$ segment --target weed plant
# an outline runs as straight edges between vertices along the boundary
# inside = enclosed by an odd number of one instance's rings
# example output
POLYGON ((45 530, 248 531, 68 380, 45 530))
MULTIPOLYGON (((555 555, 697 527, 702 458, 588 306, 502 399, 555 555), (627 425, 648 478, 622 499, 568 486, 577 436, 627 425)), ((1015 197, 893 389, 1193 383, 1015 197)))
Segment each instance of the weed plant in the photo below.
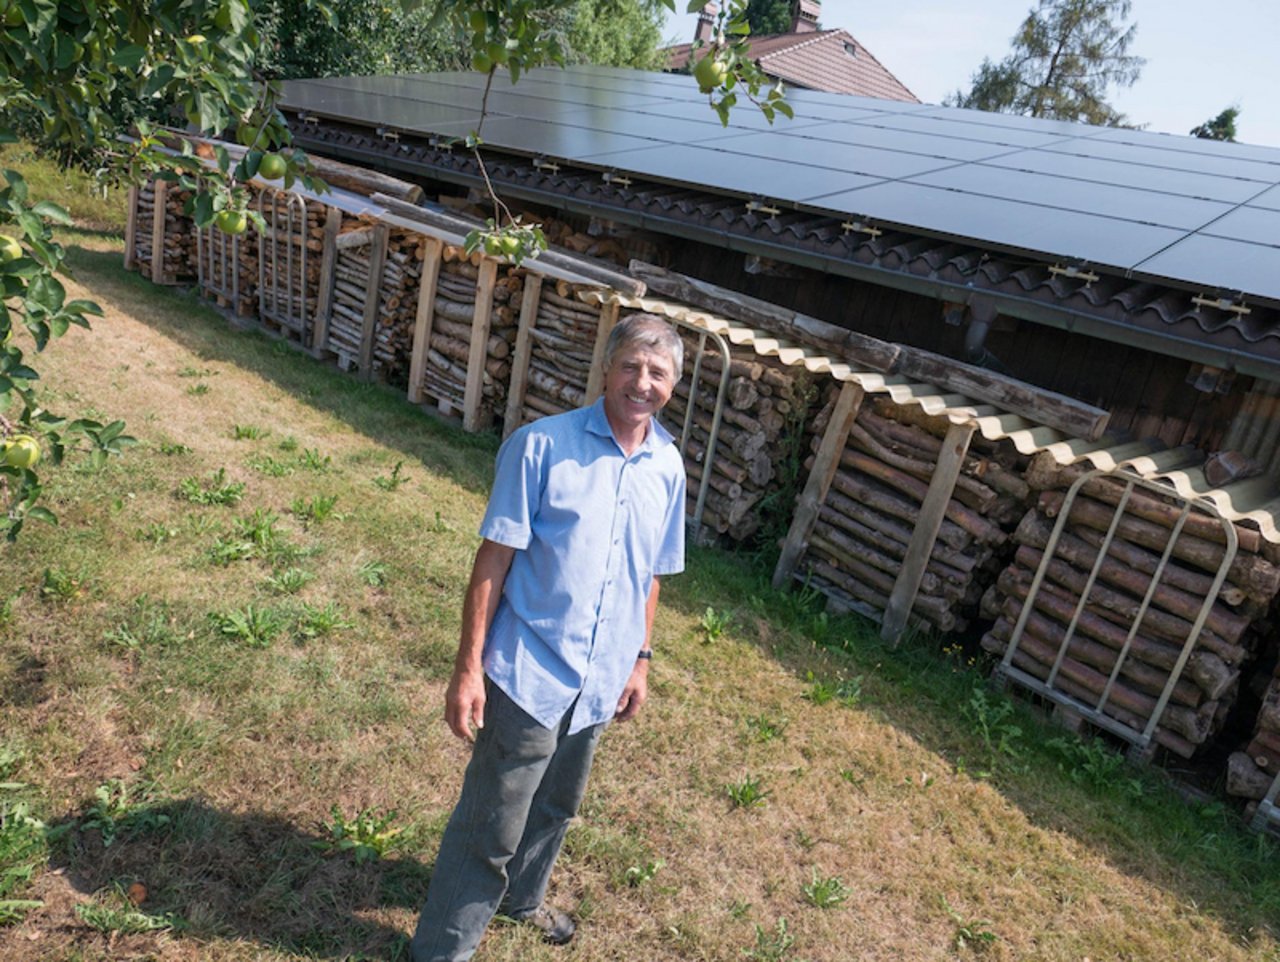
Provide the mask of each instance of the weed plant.
POLYGON ((745 776, 741 781, 729 783, 724 786, 724 791, 734 808, 750 809, 762 807, 772 791, 763 788, 760 778, 752 776, 745 776))
POLYGON ((845 902, 852 893, 839 876, 820 876, 815 867, 812 871, 811 881, 802 885, 802 893, 809 904, 820 909, 827 909, 836 907, 845 902))
POLYGON ((238 504, 244 498, 246 486, 243 482, 227 482, 225 468, 218 468, 210 477, 208 481, 203 483, 196 477, 184 478, 180 483, 178 489, 179 496, 186 500, 199 505, 217 505, 221 506, 238 504))

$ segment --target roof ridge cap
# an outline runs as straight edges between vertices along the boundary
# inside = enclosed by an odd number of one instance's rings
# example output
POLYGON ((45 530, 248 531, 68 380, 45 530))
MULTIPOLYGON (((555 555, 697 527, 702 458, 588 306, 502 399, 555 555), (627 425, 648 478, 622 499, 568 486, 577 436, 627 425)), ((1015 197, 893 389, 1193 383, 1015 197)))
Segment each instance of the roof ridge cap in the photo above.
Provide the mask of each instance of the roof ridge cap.
MULTIPOLYGON (((819 31, 813 33, 812 39, 799 40, 794 43, 770 52, 759 57, 757 61, 762 61, 779 55, 783 53, 789 53, 830 38, 835 34, 845 32, 839 29, 819 31)), ((771 36, 787 36, 796 33, 792 32, 788 34, 780 34, 771 36)), ((799 37, 804 34, 795 34, 799 37)), ((759 39, 768 39, 763 37, 759 39)))

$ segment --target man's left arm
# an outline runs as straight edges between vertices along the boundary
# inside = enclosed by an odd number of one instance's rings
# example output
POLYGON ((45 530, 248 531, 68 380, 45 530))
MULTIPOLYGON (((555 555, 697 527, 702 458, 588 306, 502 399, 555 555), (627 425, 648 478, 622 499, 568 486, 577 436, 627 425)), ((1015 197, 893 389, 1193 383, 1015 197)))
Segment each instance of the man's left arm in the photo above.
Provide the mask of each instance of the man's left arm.
MULTIPOLYGON (((647 675, 650 662, 648 658, 637 658, 632 672, 619 700, 615 717, 615 721, 626 721, 636 716, 647 697, 647 675)), ((642 651, 651 651, 652 631, 657 611, 660 584, 658 578, 654 576, 646 603, 645 614, 645 633, 642 651)))

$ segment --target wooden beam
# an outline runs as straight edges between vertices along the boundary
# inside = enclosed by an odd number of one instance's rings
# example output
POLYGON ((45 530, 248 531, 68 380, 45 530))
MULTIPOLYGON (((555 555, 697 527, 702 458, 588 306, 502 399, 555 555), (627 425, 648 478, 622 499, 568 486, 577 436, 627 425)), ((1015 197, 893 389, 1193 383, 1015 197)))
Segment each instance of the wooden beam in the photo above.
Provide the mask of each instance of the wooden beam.
POLYGON ((335 207, 328 207, 324 232, 317 302, 308 345, 314 357, 326 348, 329 326, 332 314, 337 249, 336 242, 342 219, 342 211, 335 207))
POLYGON ((772 303, 633 259, 629 267, 630 273, 642 279, 650 290, 682 301, 728 318, 765 329, 775 336, 789 336, 802 343, 836 354, 838 359, 879 372, 892 372, 897 365, 901 349, 899 345, 879 340, 772 303))
POLYGON ((163 253, 165 230, 165 206, 168 189, 168 181, 157 178, 154 182, 154 200, 152 230, 152 246, 151 279, 154 284, 164 284, 164 258, 163 253))
POLYGON ((609 336, 617 322, 621 307, 617 301, 606 301, 601 307, 600 317, 585 394, 585 406, 594 403, 600 396, 603 390, 605 349, 609 336))
POLYGON ((498 261, 486 256, 480 266, 468 359, 463 410, 463 429, 475 433, 484 427, 480 419, 480 409, 482 398, 483 379, 492 312, 494 291, 498 261))
POLYGON ((976 428, 973 422, 951 425, 945 438, 901 568, 893 588, 881 626, 881 638, 897 645, 905 628, 953 492, 976 428))
POLYGON ((845 381, 842 387, 831 417, 825 430, 803 491, 797 501, 796 510, 772 579, 774 588, 780 588, 789 582, 803 553, 814 524, 825 501, 864 395, 863 389, 853 381, 845 381))
POLYGON ((527 274, 525 280, 517 336, 513 353, 507 407, 504 419, 504 439, 519 427, 523 420, 524 399, 527 390, 532 331, 536 325, 538 306, 541 294, 542 276, 535 274, 527 274))
POLYGON ((409 402, 417 404, 423 401, 422 381, 432 333, 437 286, 442 260, 443 242, 435 238, 427 238, 427 245, 420 278, 420 284, 411 353, 408 393, 409 402))
POLYGON ((362 322, 361 340, 359 360, 360 378, 369 382, 373 377, 373 351, 376 334, 381 291, 381 278, 385 262, 389 239, 389 228, 384 224, 377 224, 374 233, 374 241, 371 248, 369 269, 362 322))
POLYGON ((898 373, 916 380, 924 381, 990 404, 1039 424, 1054 428, 1074 437, 1096 440, 1104 433, 1110 418, 1110 412, 1067 396, 1039 388, 1029 383, 947 357, 918 349, 904 347, 898 373))
MULTIPOLYGON (((564 278, 573 283, 592 283, 608 287, 633 296, 644 296, 646 289, 645 284, 620 270, 612 263, 562 249, 553 248, 523 262, 522 267, 530 271, 564 278)), ((436 232, 452 236, 443 239, 459 242, 472 230, 485 229, 485 225, 478 219, 451 212, 414 205, 383 194, 376 194, 370 199, 384 206, 395 222, 425 233, 424 227, 434 228, 436 232)))
POLYGON ((128 190, 127 206, 128 212, 125 241, 124 266, 126 270, 134 270, 136 266, 135 250, 138 214, 139 189, 137 185, 131 185, 128 190))

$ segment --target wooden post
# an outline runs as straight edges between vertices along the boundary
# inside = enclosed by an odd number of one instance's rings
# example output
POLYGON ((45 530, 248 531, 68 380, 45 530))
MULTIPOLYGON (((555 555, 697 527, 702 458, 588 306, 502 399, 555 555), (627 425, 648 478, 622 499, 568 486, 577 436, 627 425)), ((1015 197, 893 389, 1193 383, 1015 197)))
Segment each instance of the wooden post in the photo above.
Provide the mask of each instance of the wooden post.
POLYGON ((603 390, 605 345, 612 330, 617 322, 621 306, 617 300, 603 302, 601 310, 600 320, 587 383, 584 407, 593 403, 600 397, 603 390))
POLYGON ((324 232, 322 259, 320 270, 318 297, 309 346, 313 355, 318 357, 325 349, 328 339, 328 330, 332 315, 337 249, 336 242, 342 219, 342 211, 336 207, 328 207, 324 232))
POLYGON ((864 396, 864 390, 853 381, 845 381, 822 439, 804 489, 797 501, 797 507, 772 579, 773 587, 780 588, 789 582, 804 551, 806 542, 827 495, 864 396))
POLYGON ((163 253, 165 229, 165 207, 168 188, 168 181, 157 179, 154 183, 154 201, 152 231, 152 248, 151 279, 154 284, 164 284, 164 258, 163 253))
POLYGON ((463 427, 465 431, 474 432, 481 430, 480 412, 485 364, 498 262, 492 258, 485 258, 480 266, 468 359, 463 411, 463 427))
POLYGON ((507 408, 504 419, 504 439, 522 424, 533 327, 536 326, 537 313, 543 279, 541 275, 531 273, 526 276, 516 341, 513 352, 507 408))
POLYGON ((362 380, 369 381, 373 379, 373 350, 376 333, 382 274, 389 242, 389 228, 386 224, 378 223, 374 230, 374 238, 370 253, 370 261, 368 277, 366 284, 364 309, 359 360, 360 376, 362 380))
POLYGON ((442 261, 443 243, 439 238, 429 237, 421 273, 419 293, 411 353, 408 393, 409 401, 418 405, 423 399, 422 383, 432 332, 437 284, 442 261))
POLYGON ((133 270, 136 266, 136 258, 135 254, 138 211, 139 189, 136 185, 130 185, 128 192, 128 216, 125 239, 124 266, 126 270, 133 270))
POLYGON ((932 478, 881 624, 881 638, 897 645, 905 628, 946 511, 976 427, 974 422, 950 426, 944 440, 932 478))

